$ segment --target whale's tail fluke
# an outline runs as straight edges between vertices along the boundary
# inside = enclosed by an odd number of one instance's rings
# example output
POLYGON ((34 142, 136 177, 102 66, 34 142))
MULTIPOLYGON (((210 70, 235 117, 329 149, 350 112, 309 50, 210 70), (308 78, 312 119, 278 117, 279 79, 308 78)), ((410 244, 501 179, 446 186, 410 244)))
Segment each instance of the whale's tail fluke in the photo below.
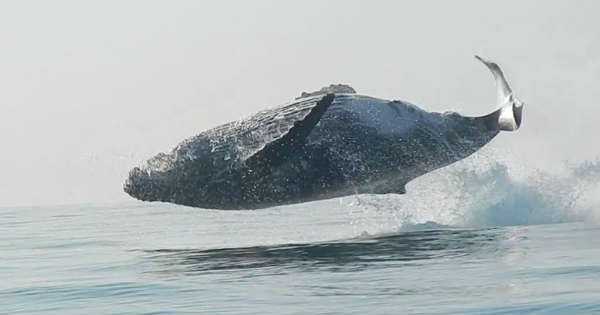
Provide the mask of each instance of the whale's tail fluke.
POLYGON ((492 73, 496 82, 497 88, 497 106, 500 107, 498 118, 498 129, 506 131, 513 131, 518 129, 522 121, 522 116, 523 102, 518 99, 514 94, 504 75, 504 74, 500 67, 495 63, 476 55, 475 57, 483 63, 492 73))

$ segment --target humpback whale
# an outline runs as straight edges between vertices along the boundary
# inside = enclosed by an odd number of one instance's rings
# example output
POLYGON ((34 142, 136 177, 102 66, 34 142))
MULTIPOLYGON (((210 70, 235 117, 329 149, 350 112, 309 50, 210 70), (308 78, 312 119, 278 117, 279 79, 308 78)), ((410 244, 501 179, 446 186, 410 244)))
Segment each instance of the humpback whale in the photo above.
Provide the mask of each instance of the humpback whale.
POLYGON ((306 93, 284 105, 261 111, 247 118, 225 124, 203 132, 182 142, 168 153, 159 153, 140 167, 132 168, 124 184, 124 191, 133 197, 145 201, 161 201, 202 208, 229 210, 254 209, 333 198, 355 194, 404 194, 406 183, 422 175, 468 157, 489 142, 501 131, 515 131, 521 126, 523 103, 514 94, 499 66, 495 63, 476 56, 492 73, 497 86, 497 109, 490 114, 478 117, 463 116, 455 112, 428 112, 408 102, 396 100, 386 100, 358 94, 351 87, 344 85, 331 85, 318 91, 306 93))

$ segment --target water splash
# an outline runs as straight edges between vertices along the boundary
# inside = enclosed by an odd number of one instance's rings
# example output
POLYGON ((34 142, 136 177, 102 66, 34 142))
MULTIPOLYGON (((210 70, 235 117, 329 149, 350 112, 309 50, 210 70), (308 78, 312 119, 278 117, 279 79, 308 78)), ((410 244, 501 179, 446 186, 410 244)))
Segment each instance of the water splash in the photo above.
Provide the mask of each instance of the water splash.
POLYGON ((576 179, 569 175, 565 177, 546 173, 537 170, 523 180, 518 180, 512 177, 507 166, 499 163, 482 173, 475 172, 468 170, 461 170, 457 172, 463 180, 460 192, 460 205, 464 210, 462 220, 459 224, 470 226, 507 225, 520 225, 558 223, 585 220, 585 213, 578 203, 582 190, 576 179))
POLYGON ((353 200, 346 203, 356 231, 363 229, 367 234, 376 234, 388 231, 436 228, 443 227, 476 227, 545 224, 580 221, 597 222, 600 217, 598 194, 600 179, 600 160, 567 164, 559 175, 540 170, 526 171, 502 161, 488 159, 484 164, 479 160, 463 163, 427 175, 409 184, 408 194, 399 196, 390 195, 381 196, 373 195, 355 196, 353 200))

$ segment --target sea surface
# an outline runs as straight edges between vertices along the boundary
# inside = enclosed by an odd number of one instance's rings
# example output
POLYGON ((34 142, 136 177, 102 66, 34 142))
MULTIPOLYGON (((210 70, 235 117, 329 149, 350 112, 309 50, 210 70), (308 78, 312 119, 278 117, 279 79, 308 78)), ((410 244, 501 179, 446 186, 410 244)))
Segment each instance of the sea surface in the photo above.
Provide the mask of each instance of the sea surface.
POLYGON ((582 222, 521 226, 478 228, 455 228, 426 224, 413 226, 411 230, 374 235, 351 236, 355 230, 345 219, 332 213, 302 215, 300 210, 224 213, 159 204, 119 207, 84 205, 78 206, 2 209, 0 213, 0 274, 0 314, 11 314, 589 314, 600 313, 600 227, 582 222))
POLYGON ((543 176, 519 181, 514 180, 503 166, 495 166, 483 172, 459 172, 458 177, 426 179, 408 190, 414 192, 403 196, 355 196, 342 199, 254 211, 225 211, 205 210, 160 203, 87 204, 37 207, 0 207, 0 314, 600 314, 600 226, 595 219, 598 208, 582 202, 581 183, 543 176))

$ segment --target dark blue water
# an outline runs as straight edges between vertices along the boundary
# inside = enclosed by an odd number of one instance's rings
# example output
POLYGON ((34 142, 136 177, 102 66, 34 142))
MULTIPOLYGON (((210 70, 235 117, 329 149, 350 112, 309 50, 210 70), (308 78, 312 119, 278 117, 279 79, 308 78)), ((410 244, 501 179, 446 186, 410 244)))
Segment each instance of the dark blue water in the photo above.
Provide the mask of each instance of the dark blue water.
POLYGON ((579 222, 495 227, 460 227, 430 223, 402 225, 397 210, 371 209, 363 200, 361 205, 302 208, 225 212, 194 209, 161 204, 89 205, 0 209, 0 313, 5 314, 589 314, 600 313, 600 228, 592 223, 579 222))

